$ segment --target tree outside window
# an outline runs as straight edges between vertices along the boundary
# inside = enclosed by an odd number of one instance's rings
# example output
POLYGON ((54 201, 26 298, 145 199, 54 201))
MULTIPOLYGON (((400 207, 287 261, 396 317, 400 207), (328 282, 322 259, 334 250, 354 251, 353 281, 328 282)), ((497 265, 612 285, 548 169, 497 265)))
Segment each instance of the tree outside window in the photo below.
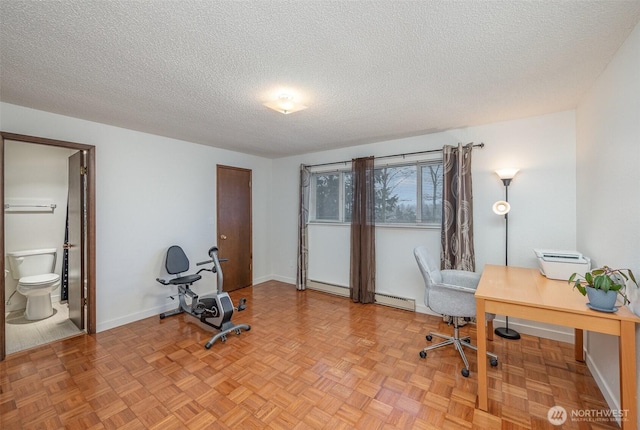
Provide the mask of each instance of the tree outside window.
POLYGON ((422 209, 421 207, 422 222, 429 223, 436 223, 440 224, 442 219, 442 206, 443 180, 442 163, 421 166, 422 190, 422 209))
POLYGON ((339 217, 340 175, 337 173, 314 175, 315 183, 315 220, 326 221, 338 221, 339 217))
MULTIPOLYGON (((376 168, 374 172, 375 208, 376 224, 440 224, 442 217, 442 174, 443 168, 441 162, 417 163, 388 166, 376 168)), ((313 173, 313 184, 315 188, 312 197, 315 201, 312 221, 352 222, 353 176, 349 170, 329 173, 313 173)))
POLYGON ((416 219, 416 165, 411 166, 387 167, 375 169, 374 176, 376 222, 385 223, 415 223, 416 219))
POLYGON ((353 204, 353 176, 352 172, 343 172, 344 184, 344 222, 352 222, 353 204))

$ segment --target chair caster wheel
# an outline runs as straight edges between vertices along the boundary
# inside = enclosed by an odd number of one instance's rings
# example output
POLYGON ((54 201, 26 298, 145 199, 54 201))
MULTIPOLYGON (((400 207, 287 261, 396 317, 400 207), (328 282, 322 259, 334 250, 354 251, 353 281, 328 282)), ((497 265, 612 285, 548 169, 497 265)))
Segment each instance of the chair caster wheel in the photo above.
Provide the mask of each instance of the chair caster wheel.
POLYGON ((159 317, 161 320, 165 318, 165 314, 160 314, 159 317))
POLYGON ((496 367, 498 364, 498 360, 494 358, 493 357, 490 361, 490 365, 493 367, 496 367))
POLYGON ((222 336, 221 339, 222 342, 226 342, 227 338, 226 336, 222 336))
POLYGON ((420 354, 420 357, 424 359, 425 358, 427 357, 427 353, 424 351, 420 351, 419 356, 420 354))
POLYGON ((427 335, 426 338, 427 341, 432 341, 433 338, 432 335, 427 335))
POLYGON ((471 340, 469 339, 463 339, 464 342, 470 344, 471 342, 471 340))
POLYGON ((462 369, 461 373, 464 378, 469 377, 470 372, 469 371, 469 370, 465 368, 466 369, 462 369))
POLYGON ((207 343, 206 342, 205 347, 207 350, 211 348, 212 344, 211 343, 207 343))

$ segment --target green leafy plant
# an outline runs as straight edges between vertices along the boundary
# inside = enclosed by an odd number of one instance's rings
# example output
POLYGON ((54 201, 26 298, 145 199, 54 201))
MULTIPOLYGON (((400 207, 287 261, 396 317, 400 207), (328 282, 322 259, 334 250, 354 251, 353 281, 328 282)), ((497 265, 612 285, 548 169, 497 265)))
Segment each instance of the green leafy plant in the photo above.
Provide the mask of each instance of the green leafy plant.
POLYGON ((634 274, 630 269, 613 269, 605 265, 601 268, 594 269, 582 275, 574 272, 569 278, 568 283, 574 283, 574 286, 583 296, 587 294, 586 287, 591 287, 595 289, 603 290, 604 292, 615 291, 624 299, 624 304, 631 303, 625 293, 624 288, 629 279, 638 287, 634 274))

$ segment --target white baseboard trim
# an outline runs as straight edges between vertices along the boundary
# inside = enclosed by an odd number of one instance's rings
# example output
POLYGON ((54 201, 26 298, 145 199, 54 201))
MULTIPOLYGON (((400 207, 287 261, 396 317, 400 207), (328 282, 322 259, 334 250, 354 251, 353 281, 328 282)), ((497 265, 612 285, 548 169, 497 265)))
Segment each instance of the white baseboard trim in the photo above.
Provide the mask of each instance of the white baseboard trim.
POLYGON ((319 291, 326 293, 337 295, 343 297, 350 297, 350 292, 348 287, 344 286, 327 283, 312 280, 308 280, 306 286, 307 289, 319 291))
POLYGON ((434 312, 429 308, 423 305, 416 304, 416 312, 424 314, 426 314, 441 317, 441 315, 434 312))
POLYGON ((296 279, 294 278, 277 275, 268 275, 270 276, 265 276, 254 280, 254 285, 257 284, 268 281, 273 280, 286 283, 295 285, 296 283, 296 279))
MULTIPOLYGON (((593 360, 587 350, 585 350, 585 361, 597 385, 601 392, 604 397, 607 404, 611 410, 620 410, 619 397, 611 388, 593 360)), ((620 420, 618 420, 618 424, 621 424, 620 420)))
POLYGON ((141 320, 153 316, 157 316, 159 321, 159 314, 173 309, 177 308, 178 304, 177 298, 175 301, 169 302, 163 305, 159 306, 139 312, 131 314, 121 317, 106 321, 100 322, 96 324, 96 332, 100 332, 114 328, 141 320))
MULTIPOLYGON (((574 344, 574 335, 573 331, 569 332, 562 331, 563 327, 549 325, 544 327, 531 323, 519 320, 515 320, 509 319, 509 327, 512 328, 520 333, 534 336, 574 344)), ((416 312, 430 315, 439 316, 441 315, 435 313, 425 306, 416 305, 416 312)), ((497 316, 494 320, 494 326, 495 328, 503 326, 505 322, 503 316, 497 316)))
MULTIPOLYGON (((548 339, 567 343, 574 344, 574 330, 566 331, 565 327, 549 325, 543 326, 538 325, 533 322, 509 319, 509 327, 512 328, 520 333, 548 339)), ((503 316, 497 316, 494 320, 494 328, 504 326, 505 322, 503 316)))
MULTIPOLYGON (((415 311, 416 304, 414 299, 406 298, 379 292, 375 292, 374 298, 376 304, 387 306, 410 311, 415 311)), ((349 287, 321 282, 312 280, 307 280, 307 289, 314 290, 343 297, 350 297, 350 291, 349 287)))

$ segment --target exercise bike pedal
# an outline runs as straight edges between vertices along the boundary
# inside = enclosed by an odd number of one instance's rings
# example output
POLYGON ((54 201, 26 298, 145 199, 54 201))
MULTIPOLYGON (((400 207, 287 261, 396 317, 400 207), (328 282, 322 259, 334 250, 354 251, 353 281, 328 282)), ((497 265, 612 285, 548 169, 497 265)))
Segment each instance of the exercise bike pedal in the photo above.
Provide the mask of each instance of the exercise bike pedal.
POLYGON ((237 311, 242 311, 246 309, 246 298, 241 298, 238 304, 237 311))

